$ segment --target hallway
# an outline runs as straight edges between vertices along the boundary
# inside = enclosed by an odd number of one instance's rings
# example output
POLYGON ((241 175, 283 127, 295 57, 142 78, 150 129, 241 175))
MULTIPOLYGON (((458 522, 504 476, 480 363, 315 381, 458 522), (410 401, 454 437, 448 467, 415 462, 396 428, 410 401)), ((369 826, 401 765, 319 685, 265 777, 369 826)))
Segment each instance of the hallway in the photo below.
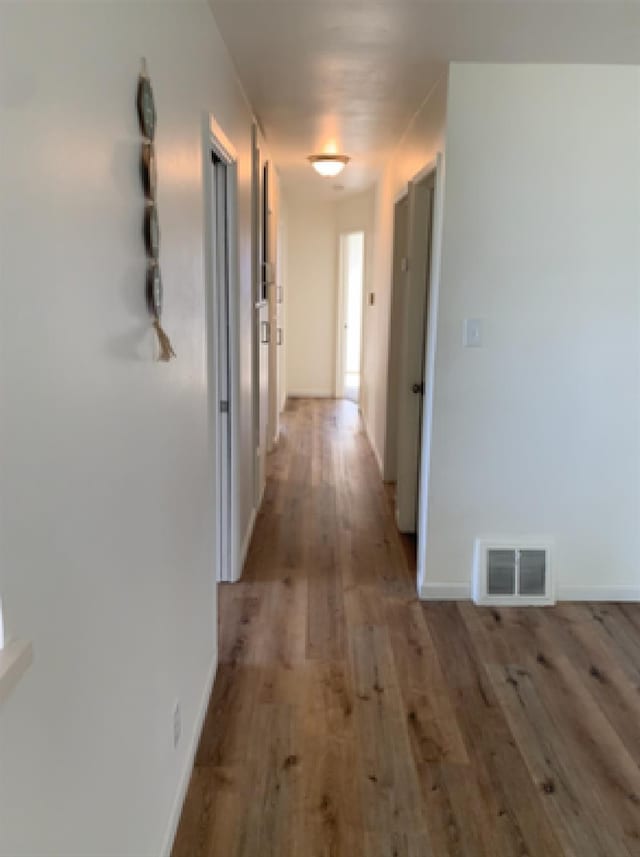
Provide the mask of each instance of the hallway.
POLYGON ((271 458, 267 488, 241 584, 220 587, 220 664, 174 849, 173 857, 361 857, 441 857, 445 855, 627 857, 640 854, 640 699, 640 611, 637 606, 564 604, 554 609, 477 609, 466 603, 420 603, 371 450, 352 402, 329 400, 291 400, 283 417, 282 439, 271 458))

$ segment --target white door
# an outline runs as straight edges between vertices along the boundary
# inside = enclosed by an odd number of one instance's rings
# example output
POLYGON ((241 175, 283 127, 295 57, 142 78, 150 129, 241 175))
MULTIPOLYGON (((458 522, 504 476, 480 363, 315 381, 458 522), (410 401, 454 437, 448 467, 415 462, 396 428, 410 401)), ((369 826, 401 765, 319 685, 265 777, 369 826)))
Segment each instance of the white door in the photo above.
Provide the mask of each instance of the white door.
POLYGON ((416 532, 419 494, 422 418, 425 388, 425 357, 431 250, 432 217, 435 181, 434 173, 409 187, 409 250, 406 300, 403 305, 398 403, 396 520, 400 532, 411 533, 416 532))

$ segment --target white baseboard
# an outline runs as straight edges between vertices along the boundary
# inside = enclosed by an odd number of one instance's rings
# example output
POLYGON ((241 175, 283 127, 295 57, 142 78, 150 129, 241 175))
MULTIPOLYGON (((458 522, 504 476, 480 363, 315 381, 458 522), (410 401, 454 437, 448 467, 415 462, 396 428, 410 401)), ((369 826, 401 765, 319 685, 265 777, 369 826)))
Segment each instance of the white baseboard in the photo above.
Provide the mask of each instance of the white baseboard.
POLYGON ((193 769, 197 750, 215 679, 218 661, 216 653, 211 663, 200 702, 193 733, 191 737, 184 768, 180 778, 178 790, 170 816, 169 823, 163 842, 162 857, 170 857, 193 769))
POLYGON ((384 471, 382 459, 373 440, 363 409, 360 406, 360 413, 365 433, 379 468, 381 477, 384 482, 384 471))
POLYGON ((379 470, 381 479, 384 481, 384 477, 383 464, 382 459, 375 445, 371 439, 367 431, 367 436, 374 454, 379 470))
POLYGON ((303 389, 292 390, 287 393, 288 398, 318 398, 331 399, 335 398, 334 391, 330 390, 315 388, 307 388, 303 389))
POLYGON ((564 601, 622 602, 640 602, 640 587, 596 586, 587 587, 575 586, 559 586, 557 593, 557 601, 564 601))
MULTIPOLYGON (((236 571, 234 582, 240 580, 243 571, 254 530, 257 516, 257 512, 255 508, 251 512, 246 530, 243 539, 240 550, 238 569, 236 571)), ((264 495, 264 485, 262 491, 260 498, 260 506, 264 495)))
POLYGON ((471 600, 471 587, 469 583, 422 583, 419 588, 419 598, 423 600, 443 600, 448 601, 471 600))
MULTIPOLYGON (((556 596, 558 602, 563 601, 621 602, 640 602, 640 587, 619 587, 595 586, 589 587, 567 586, 559 586, 556 596)), ((454 601, 471 599, 471 584, 457 583, 422 583, 419 588, 419 597, 423 600, 449 600, 454 601)))

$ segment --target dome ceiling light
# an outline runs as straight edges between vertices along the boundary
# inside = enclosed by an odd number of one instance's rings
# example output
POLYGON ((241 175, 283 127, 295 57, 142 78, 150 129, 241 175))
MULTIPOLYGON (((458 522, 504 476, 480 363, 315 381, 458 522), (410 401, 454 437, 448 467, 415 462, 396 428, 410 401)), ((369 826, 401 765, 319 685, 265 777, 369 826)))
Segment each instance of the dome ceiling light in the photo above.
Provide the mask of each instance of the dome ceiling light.
POLYGON ((350 160, 349 156, 334 154, 319 154, 307 156, 309 161, 318 174, 324 177, 334 177, 341 173, 345 166, 350 160))

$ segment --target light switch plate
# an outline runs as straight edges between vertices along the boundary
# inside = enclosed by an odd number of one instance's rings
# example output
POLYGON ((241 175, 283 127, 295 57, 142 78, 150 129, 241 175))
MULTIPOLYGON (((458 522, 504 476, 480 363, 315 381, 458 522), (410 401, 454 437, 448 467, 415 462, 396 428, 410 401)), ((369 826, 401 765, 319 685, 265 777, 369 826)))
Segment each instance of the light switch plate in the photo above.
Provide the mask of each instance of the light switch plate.
POLYGON ((463 343, 464 347, 482 347, 482 320, 475 318, 477 319, 465 319, 463 329, 463 343))

